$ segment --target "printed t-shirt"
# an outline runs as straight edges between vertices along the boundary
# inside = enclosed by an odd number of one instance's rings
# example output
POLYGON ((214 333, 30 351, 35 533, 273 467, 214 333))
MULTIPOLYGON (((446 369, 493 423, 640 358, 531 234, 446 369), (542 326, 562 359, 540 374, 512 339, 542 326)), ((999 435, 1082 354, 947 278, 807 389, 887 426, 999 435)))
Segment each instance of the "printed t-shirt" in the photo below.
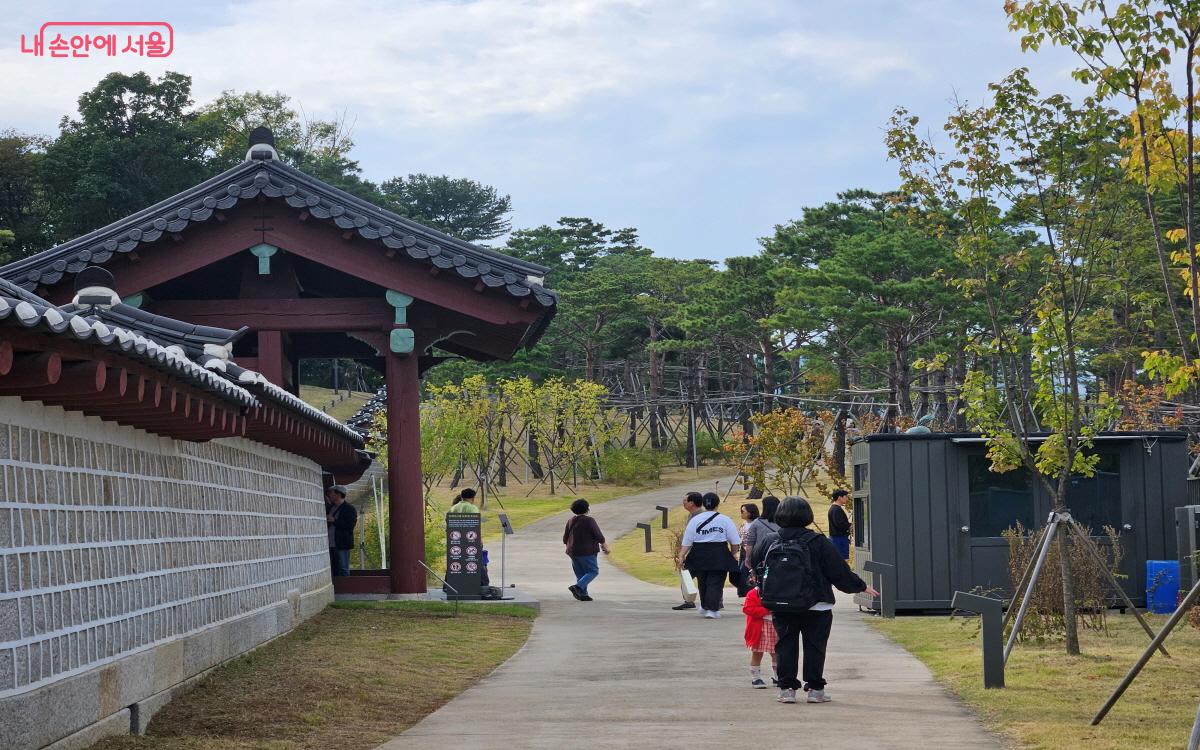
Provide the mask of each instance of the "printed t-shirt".
POLYGON ((741 543, 741 539, 735 524, 732 519, 715 511, 701 511, 693 516, 689 521, 682 540, 682 546, 690 546, 700 543, 727 543, 737 545, 741 543), (704 528, 700 529, 703 524, 704 528))

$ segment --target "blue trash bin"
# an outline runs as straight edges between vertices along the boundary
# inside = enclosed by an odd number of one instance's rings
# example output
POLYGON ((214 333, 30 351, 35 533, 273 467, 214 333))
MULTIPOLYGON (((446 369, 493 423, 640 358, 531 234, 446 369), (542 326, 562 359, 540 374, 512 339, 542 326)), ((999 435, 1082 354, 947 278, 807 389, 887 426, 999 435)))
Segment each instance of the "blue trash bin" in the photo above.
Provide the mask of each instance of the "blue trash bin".
POLYGON ((1180 581, 1180 568, 1178 560, 1148 560, 1146 564, 1146 597, 1147 609, 1151 612, 1157 614, 1169 614, 1175 611, 1180 581))

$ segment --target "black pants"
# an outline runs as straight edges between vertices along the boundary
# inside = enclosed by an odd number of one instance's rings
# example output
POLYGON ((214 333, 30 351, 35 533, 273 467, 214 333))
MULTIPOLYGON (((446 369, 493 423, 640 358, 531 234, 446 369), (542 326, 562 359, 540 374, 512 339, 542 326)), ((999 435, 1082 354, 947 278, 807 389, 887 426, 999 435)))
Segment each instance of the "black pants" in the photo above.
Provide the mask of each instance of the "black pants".
POLYGON ((832 611, 810 611, 791 613, 773 612, 773 620, 778 638, 776 649, 778 683, 781 689, 823 690, 826 684, 823 674, 827 646, 832 624, 832 611), (803 686, 797 677, 801 638, 803 642, 803 686))
POLYGON ((719 611, 722 607, 723 590, 728 573, 724 570, 704 570, 695 572, 698 582, 700 608, 711 611, 719 611))

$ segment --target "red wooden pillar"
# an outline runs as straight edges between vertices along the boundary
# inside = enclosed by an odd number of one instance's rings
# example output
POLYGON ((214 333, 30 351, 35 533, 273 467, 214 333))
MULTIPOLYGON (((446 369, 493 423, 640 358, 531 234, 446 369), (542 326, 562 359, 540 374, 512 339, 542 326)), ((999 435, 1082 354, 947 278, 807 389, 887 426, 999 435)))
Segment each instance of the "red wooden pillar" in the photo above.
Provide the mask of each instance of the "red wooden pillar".
POLYGON ((259 330, 258 335, 258 355, 257 359, 258 371, 272 383, 282 388, 286 387, 284 377, 284 356, 282 332, 277 330, 259 330))
POLYGON ((417 561, 424 559, 424 512, 421 473, 418 358, 414 355, 402 356, 386 353, 386 368, 388 445, 389 531, 389 562, 392 593, 426 593, 426 574, 417 561))

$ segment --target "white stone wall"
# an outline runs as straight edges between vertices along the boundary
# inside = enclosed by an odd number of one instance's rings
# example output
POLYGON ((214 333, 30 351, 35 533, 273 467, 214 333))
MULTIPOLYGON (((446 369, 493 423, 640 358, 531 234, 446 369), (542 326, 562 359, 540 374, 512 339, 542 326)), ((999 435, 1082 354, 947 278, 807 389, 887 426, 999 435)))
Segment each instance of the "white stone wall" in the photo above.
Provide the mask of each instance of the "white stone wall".
POLYGON ((0 399, 0 469, 3 473, 0 500, 0 746, 39 747, 129 706, 280 633, 331 598, 320 468, 310 460, 240 438, 197 443, 171 440, 95 418, 9 397, 0 399), (53 699, 54 687, 151 650, 160 662, 171 652, 160 647, 179 641, 193 642, 190 658, 180 650, 178 667, 155 664, 143 690, 108 685, 108 695, 97 695, 96 708, 50 732, 26 737, 7 725, 8 708, 29 707, 32 699, 53 699), (206 656, 194 645, 209 630, 240 621, 262 623, 231 646, 227 637, 206 656), (299 600, 318 598, 302 608, 299 600))

